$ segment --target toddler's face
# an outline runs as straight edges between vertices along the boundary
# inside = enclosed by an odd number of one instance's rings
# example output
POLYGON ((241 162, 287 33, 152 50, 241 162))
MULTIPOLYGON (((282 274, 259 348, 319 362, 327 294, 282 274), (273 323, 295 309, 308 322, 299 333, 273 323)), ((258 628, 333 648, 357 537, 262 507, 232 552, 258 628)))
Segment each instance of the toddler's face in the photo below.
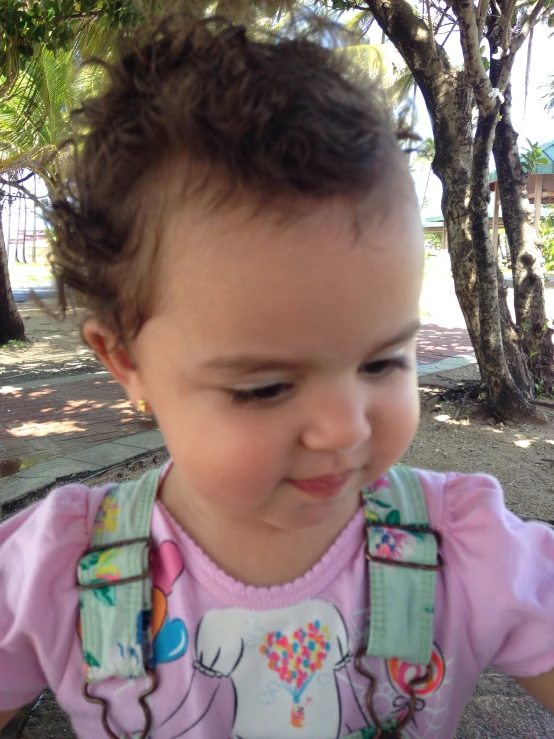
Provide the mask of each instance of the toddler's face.
POLYGON ((406 202, 373 219, 357 239, 352 230, 352 210, 336 200, 316 206, 309 217, 278 225, 273 217, 252 219, 237 211, 204 215, 178 214, 169 222, 162 245, 157 308, 140 332, 133 348, 138 369, 129 394, 149 400, 175 464, 173 475, 185 495, 216 512, 264 522, 285 529, 307 528, 354 507, 360 487, 380 476, 401 457, 415 433, 418 417, 415 353, 423 259, 420 219, 417 207, 406 202))

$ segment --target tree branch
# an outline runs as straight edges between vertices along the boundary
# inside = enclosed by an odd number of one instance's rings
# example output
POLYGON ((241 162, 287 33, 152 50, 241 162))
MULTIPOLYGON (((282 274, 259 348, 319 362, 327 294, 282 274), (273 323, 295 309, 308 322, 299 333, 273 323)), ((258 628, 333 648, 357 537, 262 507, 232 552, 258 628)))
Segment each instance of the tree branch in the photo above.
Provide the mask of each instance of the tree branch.
POLYGON ((428 25, 432 41, 433 58, 437 58, 437 48, 435 36, 434 25, 431 18, 431 13, 430 0, 426 0, 427 14, 428 25))
POLYGON ((538 1, 530 14, 525 21, 520 31, 512 39, 509 49, 511 54, 515 54, 520 49, 527 37, 531 29, 538 23, 539 17, 549 0, 538 0, 538 1))
POLYGON ((445 72, 451 70, 451 64, 447 55, 441 47, 435 47, 435 41, 432 28, 429 28, 422 18, 415 14, 413 6, 406 0, 367 0, 367 7, 373 14, 381 28, 390 39, 394 41, 396 47, 416 77, 419 71, 428 73, 430 58, 439 64, 438 73, 445 72))
POLYGON ((490 6, 490 0, 479 0, 479 4, 477 12, 477 28, 478 38, 481 39, 483 34, 484 27, 486 20, 488 10, 490 6))
POLYGON ((453 23, 445 38, 442 42, 441 45, 441 47, 445 48, 444 47, 453 31, 456 26, 454 25, 453 23))
POLYGON ((502 59, 502 65, 498 81, 498 88, 502 91, 504 91, 509 81, 516 54, 519 50, 529 34, 531 30, 539 21, 541 14, 544 10, 548 0, 538 0, 532 12, 525 21, 520 31, 512 39, 509 47, 502 59))
POLYGON ((453 0, 453 7, 459 23, 460 36, 464 58, 464 67, 466 75, 472 87, 479 110, 486 116, 493 113, 497 105, 491 84, 483 64, 480 49, 481 38, 479 34, 474 4, 472 0, 453 0))
POLYGON ((2 177, 0 177, 0 184, 7 186, 13 187, 18 190, 23 194, 37 206, 44 214, 48 208, 42 201, 26 188, 17 181, 12 181, 6 180, 2 177))
POLYGON ((509 0, 508 5, 503 14, 504 17, 502 21, 503 23, 503 31, 502 50, 506 53, 508 49, 508 40, 511 29, 511 18, 515 8, 517 0, 509 0))

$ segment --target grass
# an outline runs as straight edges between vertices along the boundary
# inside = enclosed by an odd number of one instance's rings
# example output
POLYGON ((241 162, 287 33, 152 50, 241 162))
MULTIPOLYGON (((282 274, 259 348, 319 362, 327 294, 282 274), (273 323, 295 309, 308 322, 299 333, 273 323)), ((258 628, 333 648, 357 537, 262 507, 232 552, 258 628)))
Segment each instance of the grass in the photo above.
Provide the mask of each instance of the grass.
POLYGON ((52 273, 49 265, 32 263, 27 264, 12 262, 10 261, 9 266, 10 280, 13 285, 23 286, 41 283, 47 283, 52 282, 52 273))
POLYGON ((7 343, 1 346, 0 349, 5 350, 11 348, 11 347, 22 348, 26 346, 25 342, 20 340, 10 339, 7 343))

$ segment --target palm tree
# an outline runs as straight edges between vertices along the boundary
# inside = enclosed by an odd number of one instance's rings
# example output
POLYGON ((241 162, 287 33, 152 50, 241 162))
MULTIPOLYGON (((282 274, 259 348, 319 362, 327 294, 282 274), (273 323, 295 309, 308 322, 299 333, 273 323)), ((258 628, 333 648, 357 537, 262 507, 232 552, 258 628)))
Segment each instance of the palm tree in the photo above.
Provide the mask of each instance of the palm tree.
POLYGON ((75 65, 80 57, 79 48, 54 53, 46 50, 26 69, 12 90, 10 97, 0 105, 0 173, 29 170, 43 179, 50 193, 55 192, 63 168, 64 156, 59 150, 60 145, 71 135, 70 111, 77 107, 82 99, 96 92, 102 83, 103 71, 99 66, 86 66, 79 70, 75 65))
MULTIPOLYGON (((103 70, 98 66, 78 67, 84 56, 92 51, 106 58, 115 47, 114 34, 86 23, 71 49, 54 53, 45 49, 32 61, 18 77, 9 94, 2 99, 0 106, 0 217, 3 207, 6 189, 14 188, 34 202, 39 209, 44 210, 44 203, 23 184, 33 174, 38 175, 45 183, 50 197, 55 193, 62 178, 66 155, 58 148, 71 134, 70 111, 78 106, 82 99, 97 92, 102 82, 103 70)), ((6 250, 0 221, 0 345, 10 339, 24 339, 24 327, 14 302, 9 279, 6 250)))
POLYGON ((432 163, 435 156, 435 146, 433 138, 430 137, 425 139, 418 149, 414 160, 414 164, 419 163, 424 167, 428 167, 428 174, 425 188, 422 199, 421 208, 423 208, 425 203, 426 194, 428 187, 432 170, 432 163))
POLYGON ((545 109, 554 114, 554 76, 552 76, 549 83, 543 87, 547 88, 549 90, 546 95, 543 96, 543 98, 546 102, 545 103, 545 109))

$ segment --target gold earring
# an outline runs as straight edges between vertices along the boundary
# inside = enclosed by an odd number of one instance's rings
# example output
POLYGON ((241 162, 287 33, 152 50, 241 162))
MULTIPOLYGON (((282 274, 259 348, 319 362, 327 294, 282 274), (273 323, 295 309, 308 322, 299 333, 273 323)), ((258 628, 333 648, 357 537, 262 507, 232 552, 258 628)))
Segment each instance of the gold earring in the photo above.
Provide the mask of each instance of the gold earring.
POLYGON ((136 408, 139 413, 143 414, 147 413, 148 408, 147 401, 143 399, 141 399, 136 403, 136 408))

